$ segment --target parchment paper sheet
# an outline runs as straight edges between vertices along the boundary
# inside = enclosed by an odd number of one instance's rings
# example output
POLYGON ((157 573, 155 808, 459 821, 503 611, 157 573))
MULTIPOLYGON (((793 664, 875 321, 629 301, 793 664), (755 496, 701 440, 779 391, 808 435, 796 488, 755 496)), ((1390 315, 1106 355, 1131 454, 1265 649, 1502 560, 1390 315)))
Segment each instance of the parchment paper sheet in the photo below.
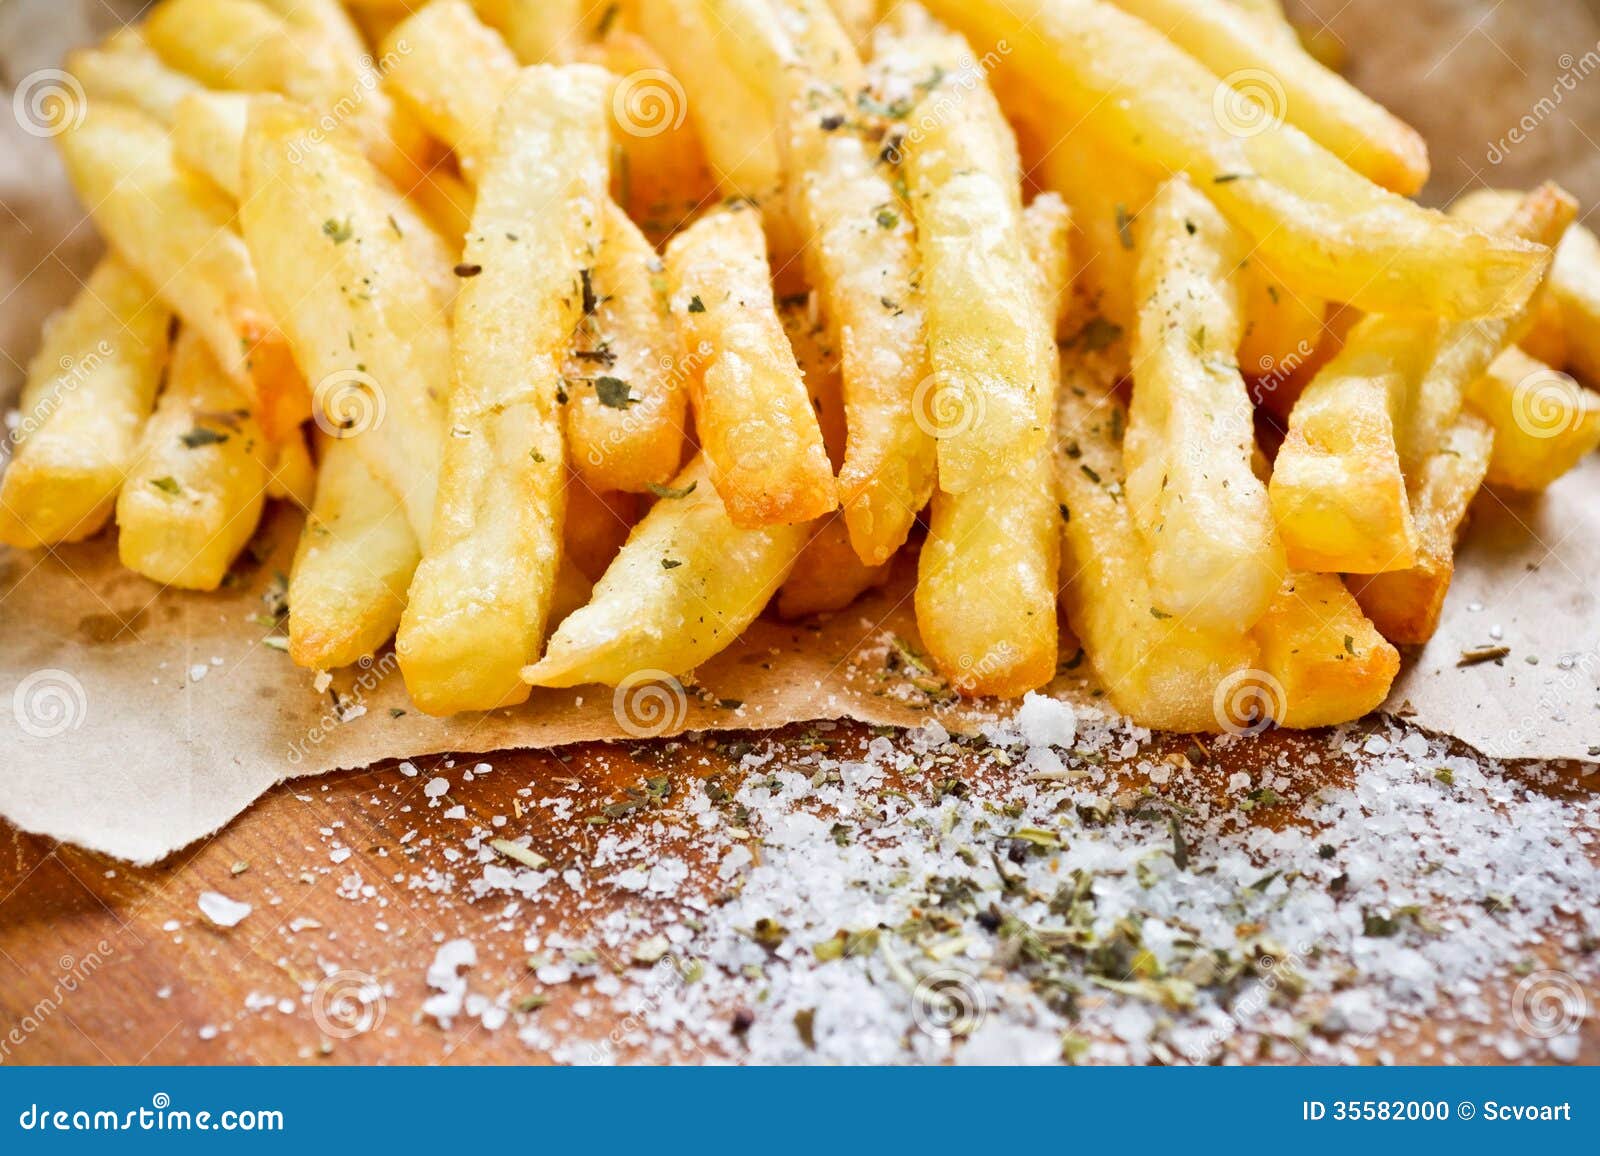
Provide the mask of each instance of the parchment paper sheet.
MULTIPOLYGON (((915 642, 907 575, 824 624, 758 623, 738 645, 702 669, 686 695, 615 694, 605 688, 543 692, 516 710, 436 721, 411 710, 391 657, 336 675, 332 692, 321 692, 264 638, 262 595, 291 556, 299 519, 282 508, 270 513, 257 546, 264 559, 231 588, 209 596, 163 590, 118 566, 111 538, 46 553, 0 550, 0 815, 21 827, 139 862, 153 861, 219 828, 278 780, 404 756, 545 746, 687 729, 776 726, 799 720, 843 717, 905 726, 934 715, 953 728, 978 721, 979 713, 930 706, 890 664, 890 634, 915 642)), ((1592 458, 1540 500, 1480 497, 1440 634, 1404 671, 1388 707, 1502 758, 1582 758, 1600 755, 1600 459, 1592 458), (1488 644, 1511 648, 1505 663, 1456 669, 1460 651, 1488 644)), ((1433 133, 1436 200, 1469 186, 1474 169, 1489 170, 1486 147, 1549 88, 1567 53, 1580 59, 1600 38, 1582 3, 1496 6, 1474 0, 1422 0, 1398 13, 1378 0, 1331 5, 1335 29, 1357 47, 1355 74, 1365 86, 1433 133)), ((50 142, 24 134, 9 114, 0 116, 0 398, 11 405, 43 316, 67 300, 98 248, 63 180, 50 142)), ((1594 93, 1577 89, 1483 180, 1522 184, 1548 173, 1566 179, 1589 205, 1600 199, 1598 79, 1594 93)), ((0 71, 11 89, 33 70, 55 65, 66 47, 103 34, 111 17, 104 5, 12 0, 0 7, 0 71)), ((1063 679, 1052 692, 1091 706, 1088 687, 1063 679)))

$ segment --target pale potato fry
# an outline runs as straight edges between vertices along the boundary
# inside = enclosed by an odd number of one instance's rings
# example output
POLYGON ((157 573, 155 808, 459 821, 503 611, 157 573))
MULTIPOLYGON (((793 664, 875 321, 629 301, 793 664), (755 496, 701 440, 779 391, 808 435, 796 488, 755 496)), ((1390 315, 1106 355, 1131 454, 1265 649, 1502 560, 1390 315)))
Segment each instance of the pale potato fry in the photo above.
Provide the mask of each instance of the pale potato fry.
POLYGON ((1112 395, 1115 355, 1087 355, 1075 350, 1063 357, 1056 432, 1055 467, 1064 511, 1060 604, 1112 705, 1141 725, 1180 732, 1219 731, 1232 718, 1222 705, 1230 682, 1256 665, 1259 647, 1249 634, 1200 632, 1165 614, 1151 600, 1146 549, 1129 516, 1122 491, 1122 408, 1112 395))
POLYGON ((315 496, 297 547, 289 579, 289 654, 296 664, 319 671, 345 666, 377 651, 394 633, 406 603, 406 593, 422 553, 404 511, 386 487, 373 476, 354 441, 321 436, 315 496))
POLYGON ((307 379, 313 383, 320 427, 354 438, 371 471, 403 504, 419 543, 429 541, 444 429, 443 393, 450 379, 450 340, 445 303, 418 264, 391 212, 391 196, 370 163, 337 141, 312 135, 311 114, 284 101, 254 102, 244 148, 243 197, 239 216, 267 298, 307 379))
POLYGON ((517 58, 501 37, 480 20, 467 0, 434 0, 396 26, 384 44, 385 58, 393 60, 384 82, 397 92, 426 128, 455 152, 463 178, 475 183, 483 160, 492 146, 495 114, 501 98, 518 73, 517 58))
POLYGON ((101 48, 81 49, 68 54, 64 66, 78 81, 86 99, 93 102, 114 102, 132 105, 164 124, 172 124, 179 101, 189 94, 203 90, 202 86, 189 76, 166 65, 139 35, 116 38, 101 48))
POLYGON ((305 510, 310 510, 315 498, 317 468, 310 455, 302 429, 291 430, 275 447, 276 457, 267 479, 267 496, 274 499, 290 501, 305 510))
POLYGON ((151 412, 166 357, 171 314, 156 300, 151 287, 114 256, 103 259, 68 307, 47 322, 40 348, 28 365, 28 375, 18 402, 19 420, 11 434, 14 455, 0 480, 0 541, 23 549, 85 539, 99 531, 112 512, 118 490, 135 459, 141 427, 151 412))
MULTIPOLYGON (((1600 239, 1584 224, 1569 226, 1558 245, 1546 287, 1560 327, 1559 347, 1551 348, 1551 319, 1546 318, 1539 328, 1544 344, 1528 344, 1529 353, 1559 368, 1571 368, 1593 386, 1600 386, 1600 239)), ((1451 206, 1451 212, 1484 228, 1497 228, 1517 207, 1521 194, 1500 190, 1476 190, 1451 206)))
POLYGON ((1168 180, 1144 214, 1137 292, 1141 305, 1133 352, 1134 387, 1124 448, 1128 512, 1147 545, 1152 604, 1197 629, 1242 632, 1259 620, 1282 583, 1285 565, 1265 487, 1251 469, 1254 440, 1253 412, 1246 386, 1233 359, 1243 327, 1243 297, 1238 270, 1248 253, 1243 236, 1182 175, 1168 180))
POLYGON ((643 513, 643 500, 636 494, 618 491, 594 492, 576 476, 569 473, 563 536, 563 562, 572 564, 591 583, 599 579, 614 559, 643 513))
MULTIPOLYGON (((1060 510, 1050 447, 1044 446, 1012 473, 997 476, 963 493, 936 492, 932 499, 929 533, 921 551, 914 599, 919 635, 940 674, 962 695, 1017 697, 1046 683, 1055 675, 1058 651, 1056 600, 1061 547, 1060 510)), ((1032 299, 1027 323, 1054 332, 1068 284, 1067 209, 1055 194, 1042 194, 1024 212, 1023 230, 1028 258, 1025 274, 1032 299)), ((1046 393, 1053 412, 1057 382, 1053 376, 1046 393)), ((1059 358, 1051 360, 1059 374, 1059 358)))
POLYGON ((215 590, 256 529, 266 492, 269 467, 275 456, 251 410, 248 392, 220 369, 202 336, 192 329, 182 328, 176 340, 165 387, 141 435, 137 456, 115 503, 121 564, 161 584, 196 590, 215 590))
POLYGON ((662 264, 653 247, 620 207, 608 201, 603 208, 602 236, 596 261, 584 269, 588 291, 566 370, 565 427, 574 467, 592 489, 642 493, 669 482, 682 462, 692 363, 674 364, 675 336, 661 283, 662 264))
POLYGON ((1279 726, 1299 728, 1333 725, 1360 718, 1383 704, 1399 668, 1399 653, 1379 633, 1336 574, 1290 573, 1254 632, 1259 644, 1262 679, 1261 704, 1279 726))
POLYGON ((616 79, 611 99, 614 150, 613 196, 654 240, 670 235, 714 196, 715 180, 691 120, 677 118, 671 95, 680 88, 661 55, 642 36, 632 33, 614 31, 603 40, 580 51, 580 58, 605 67, 616 79))
POLYGON ((1600 394, 1583 388, 1574 379, 1512 347, 1501 354, 1483 377, 1468 388, 1467 405, 1494 428, 1493 451, 1486 470, 1489 484, 1530 492, 1542 491, 1574 467, 1600 444, 1600 394))
POLYGON ((776 312, 758 211, 739 204, 706 215, 672 241, 666 255, 671 309, 687 348, 700 356, 690 383, 697 433, 731 521, 741 527, 809 522, 837 506, 833 476, 815 414, 792 351, 776 312))
POLYGON ((1397 645, 1419 645, 1428 641, 1437 628, 1446 594, 1453 575, 1455 542, 1470 504, 1484 480, 1490 464, 1492 448, 1497 451, 1498 435, 1478 416, 1471 414, 1460 417, 1443 446, 1426 460, 1410 485, 1410 503, 1417 531, 1416 563, 1410 568, 1371 575, 1350 575, 1345 582, 1384 638, 1397 645))
POLYGON ((171 66, 201 81, 208 88, 244 91, 278 91, 312 104, 327 66, 313 59, 294 41, 287 22, 255 0, 163 0, 152 8, 142 26, 143 34, 157 54, 171 66))
POLYGON ((1335 73, 1327 69, 1282 34, 1282 26, 1242 11, 1225 0, 1112 0, 1118 7, 1146 21, 1232 86, 1237 94, 1222 103, 1223 116, 1235 118, 1242 132, 1251 130, 1258 121, 1286 120, 1359 173, 1383 187, 1406 196, 1416 194, 1426 182, 1429 173, 1426 145, 1418 133, 1335 73))
POLYGON ((426 542, 395 644, 411 699, 430 715, 492 709, 526 700, 530 690, 520 671, 539 656, 559 568, 565 503, 566 467, 560 407, 561 362, 570 334, 585 314, 581 272, 601 241, 609 178, 606 75, 590 65, 527 68, 506 92, 497 115, 494 143, 484 166, 464 261, 478 271, 458 294, 454 320, 453 376, 433 538, 426 542))
POLYGON ((711 468, 701 454, 674 480, 672 488, 684 496, 661 499, 634 530, 624 548, 596 586, 590 603, 569 616, 554 633, 542 660, 524 670, 523 677, 533 685, 562 687, 591 683, 619 686, 633 679, 685 675, 732 643, 758 614, 783 583, 805 543, 809 532, 805 525, 775 525, 742 530, 729 518, 711 480, 711 468))
POLYGON ((473 6, 483 21, 498 30, 523 64, 562 63, 573 59, 590 26, 593 15, 605 7, 586 0, 472 0, 473 6))
POLYGON ((1238 349, 1238 362, 1242 372, 1251 379, 1276 379, 1291 374, 1313 356, 1323 338, 1328 303, 1314 295, 1301 292, 1276 275, 1257 257, 1252 257, 1240 273, 1240 283, 1244 298, 1245 324, 1238 349))
POLYGON ((269 437, 277 438, 309 416, 309 395, 266 308, 246 246, 233 226, 234 210, 224 195, 203 179, 176 163, 169 137, 160 123, 131 107, 92 103, 85 116, 57 138, 72 183, 110 245, 133 270, 145 279, 178 316, 205 339, 223 370, 253 389, 253 405, 269 437))
POLYGON ((201 90, 185 96, 176 105, 171 124, 173 151, 178 162, 204 175, 237 202, 241 191, 242 147, 252 98, 249 94, 201 90))
POLYGON ((913 128, 904 141, 904 169, 917 230, 932 374, 914 401, 923 422, 938 439, 938 487, 957 494, 1024 466, 1046 445, 1051 418, 1048 404, 1055 361, 1054 330, 1040 326, 1038 309, 1030 308, 1031 285, 1021 225, 1020 174, 1015 138, 982 76, 974 72, 970 50, 958 36, 923 37, 926 66, 943 79, 931 85, 910 117, 913 128))
POLYGON ((1141 21, 1098 0, 930 0, 930 8, 982 45, 1007 44, 999 68, 1016 70, 1068 126, 1087 126, 1100 138, 1170 172, 1186 171, 1227 216, 1251 234, 1268 265, 1300 289, 1368 311, 1427 312, 1449 317, 1501 315, 1517 310, 1537 286, 1549 254, 1537 245, 1487 234, 1397 197, 1366 180, 1297 129, 1285 124, 1253 135, 1233 133, 1212 111, 1219 80, 1213 73, 1141 21))
MULTIPOLYGON (((1350 332, 1341 351, 1310 384, 1295 405, 1271 483, 1273 505, 1292 568, 1369 574, 1409 567, 1414 563, 1415 533, 1405 495, 1405 478, 1434 452, 1459 415, 1464 391, 1529 323, 1537 298, 1507 316, 1454 322, 1427 317, 1374 315, 1361 320, 1350 332)), ((1526 197, 1505 225, 1511 235, 1554 242, 1576 211, 1571 198, 1551 184, 1526 197)))

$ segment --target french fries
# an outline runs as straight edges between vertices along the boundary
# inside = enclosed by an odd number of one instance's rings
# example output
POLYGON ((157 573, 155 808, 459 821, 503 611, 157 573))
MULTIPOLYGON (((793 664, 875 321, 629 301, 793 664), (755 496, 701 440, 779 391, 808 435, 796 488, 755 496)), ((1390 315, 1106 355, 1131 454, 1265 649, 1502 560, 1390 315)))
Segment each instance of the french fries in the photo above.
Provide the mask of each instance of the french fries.
POLYGON ((151 411, 166 358, 171 314, 155 300, 150 286, 114 256, 103 259, 68 307, 47 324, 42 345, 29 364, 13 438, 13 457, 0 480, 0 541, 23 549, 82 540, 98 532, 111 514, 119 488, 136 455, 141 427, 151 411))
POLYGON ((1485 478, 1498 437, 1484 421, 1471 414, 1459 418, 1444 445, 1426 461, 1411 485, 1410 503, 1418 536, 1413 566, 1371 575, 1352 575, 1345 580, 1364 611, 1385 638, 1398 645, 1422 644, 1434 635, 1453 573, 1455 542, 1471 502, 1485 478))
MULTIPOLYGON (((933 496, 928 536, 920 555, 915 602, 918 632, 937 669, 959 694, 1016 697, 1045 684, 1055 675, 1058 645, 1055 603, 1060 559, 1060 511, 1049 446, 1041 448, 1015 470, 960 493, 938 492, 933 496)), ((1067 209, 1058 197, 1044 193, 1025 210, 1023 226, 1029 259, 1025 274, 1032 299, 1025 323, 1054 333, 1067 283, 1067 209)), ((1053 409, 1056 380, 1053 372, 1046 396, 1053 409)))
POLYGON ((1494 431, 1493 450, 1487 465, 1488 483, 1530 493, 1544 490, 1600 445, 1600 395, 1581 387, 1576 381, 1512 347, 1500 355, 1485 374, 1468 389, 1468 407, 1487 421, 1494 431))
POLYGON ((254 392, 251 402, 269 437, 276 438, 309 415, 309 395, 267 310, 247 248, 233 226, 234 211, 225 196, 207 182, 176 163, 170 139, 161 124, 133 108, 112 103, 91 103, 81 118, 58 138, 69 176, 100 229, 125 263, 147 281, 184 323, 205 339, 222 370, 254 392))
POLYGON ((904 170, 918 235, 932 374, 912 402, 938 442, 938 486, 946 492, 960 493, 1026 465, 1047 444, 1055 351, 1053 332, 1039 323, 1023 237, 1017 148, 1014 136, 981 75, 973 78, 970 52, 960 37, 928 36, 922 54, 931 75, 951 78, 933 83, 910 118, 916 129, 904 141, 904 170))
POLYGON ((561 687, 595 683, 616 687, 634 679, 683 676, 725 648, 748 626, 782 584, 807 540, 806 525, 771 525, 741 530, 730 518, 712 481, 712 469, 701 454, 672 482, 672 496, 662 498, 634 530, 624 548, 595 587, 591 602, 566 618, 553 634, 543 659, 522 671, 531 685, 561 687))
POLYGON ((1361 717, 1382 705, 1399 669, 1399 653, 1377 630, 1336 574, 1295 573, 1288 576, 1254 631, 1260 650, 1264 710, 1278 726, 1304 728, 1329 725, 1361 717))
POLYGON ((419 269, 376 171, 341 143, 312 134, 312 115, 286 101, 253 102, 245 142, 240 222, 266 298, 312 388, 320 427, 354 439, 373 475, 402 503, 419 543, 429 541, 444 431, 444 392, 450 379, 450 339, 445 308, 426 273, 419 269))
POLYGON ((482 19, 501 33, 522 64, 563 63, 573 58, 585 32, 589 16, 596 8, 583 0, 473 0, 473 5, 482 19))
POLYGON ((1196 629, 1244 632, 1260 618, 1281 584, 1286 565, 1264 486, 1251 470, 1254 430, 1247 388, 1233 359, 1243 327, 1242 294, 1237 273, 1246 253, 1243 239, 1185 177, 1169 179, 1145 212, 1137 289, 1141 305, 1133 353, 1134 391, 1123 449, 1129 514, 1150 549, 1148 567, 1153 605, 1196 629))
POLYGON ((698 436, 732 524, 745 528, 807 522, 832 510, 837 504, 833 476, 816 418, 791 347, 776 313, 759 212, 737 204, 706 215, 672 241, 666 255, 671 310, 686 348, 701 356, 690 381, 698 436))
POLYGON ((134 106, 163 124, 172 124, 178 104, 185 96, 202 90, 202 86, 192 78, 166 65, 138 32, 131 32, 97 48, 79 49, 67 55, 66 70, 78 81, 86 100, 98 103, 119 103, 134 106))
POLYGON ((603 211, 602 234, 595 263, 584 267, 584 306, 566 370, 565 426, 574 468, 592 489, 644 493, 669 481, 681 465, 693 354, 687 352, 680 362, 671 356, 675 338, 660 274, 663 265, 652 246, 623 210, 608 202, 603 211))
POLYGON ((1248 632, 1199 632, 1160 610, 1152 600, 1146 549, 1130 518, 1124 497, 1121 442, 1127 419, 1120 403, 1110 393, 1115 376, 1096 363, 1096 355, 1070 350, 1063 356, 1054 462, 1063 507, 1060 604, 1101 684, 1115 708, 1148 727, 1183 732, 1219 731, 1236 715, 1218 704, 1227 698, 1227 686, 1257 665, 1259 646, 1248 632))
POLYGON ((173 111, 171 133, 175 160, 203 175, 236 202, 241 191, 243 140, 248 121, 251 97, 246 94, 203 90, 188 94, 177 103, 173 111))
POLYGON ((1285 119, 1346 164, 1380 186, 1408 197, 1418 192, 1426 181, 1429 169, 1425 144, 1420 135, 1282 35, 1282 26, 1245 11, 1226 0, 1113 0, 1116 6, 1150 24, 1234 88, 1236 95, 1223 104, 1226 115, 1236 117, 1247 132, 1258 119, 1285 119))
POLYGON ((251 410, 247 391, 222 371, 199 332, 182 327, 174 345, 166 386, 141 434, 136 462, 128 473, 115 504, 121 564, 161 584, 196 590, 216 590, 235 558, 254 534, 263 505, 270 466, 275 456, 251 410))
POLYGON ((590 66, 533 66, 519 76, 502 101, 479 189, 464 260, 473 273, 456 302, 452 380, 436 519, 397 634, 396 650, 411 698, 426 713, 491 709, 520 702, 530 693, 520 671, 538 657, 559 569, 566 474, 559 402, 561 359, 568 336, 586 313, 581 269, 600 241, 609 180, 606 74, 590 66))
POLYGON ((317 670, 337 669, 375 652, 396 632, 421 552, 402 506, 371 472, 353 440, 319 436, 320 460, 314 499, 299 541, 289 579, 289 654, 297 665, 317 670))
POLYGON ((1549 260, 1541 246, 1488 234, 1417 206, 1371 183, 1289 124, 1253 134, 1232 131, 1212 110, 1220 78, 1143 22, 1099 0, 930 0, 929 7, 981 45, 1006 44, 1009 51, 996 63, 1027 82, 1040 100, 1060 110, 1063 124, 1088 128, 1113 147, 1131 148, 1149 163, 1168 172, 1185 171, 1231 220, 1251 234, 1268 266, 1312 294, 1372 312, 1427 312, 1454 318, 1503 315, 1518 309, 1533 291, 1549 260))

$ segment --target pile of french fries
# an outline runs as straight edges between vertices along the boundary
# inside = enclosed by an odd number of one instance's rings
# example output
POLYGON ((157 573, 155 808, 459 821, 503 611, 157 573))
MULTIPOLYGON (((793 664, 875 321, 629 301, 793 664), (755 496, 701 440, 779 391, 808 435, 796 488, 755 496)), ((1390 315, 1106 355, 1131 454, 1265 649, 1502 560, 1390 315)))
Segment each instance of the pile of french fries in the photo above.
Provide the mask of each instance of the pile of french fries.
POLYGON ((1600 399, 1564 371, 1600 381, 1600 246, 1563 190, 1475 191, 1443 214, 1411 201, 1428 176, 1421 138, 1308 54, 1273 0, 629 0, 612 5, 497 0, 159 0, 144 22, 67 61, 82 98, 58 138, 69 174, 109 250, 33 360, 0 493, 0 541, 45 550, 116 524, 121 561, 157 583, 208 591, 224 581, 272 498, 307 510, 287 590, 289 655, 325 672, 393 645, 412 700, 429 714, 500 709, 545 688, 688 676, 772 605, 787 618, 841 609, 914 557, 916 621, 929 665, 956 695, 1017 697, 1086 661, 1112 704, 1142 725, 1181 732, 1326 725, 1359 717, 1384 701, 1406 646, 1435 632, 1459 532, 1480 486, 1540 491, 1600 444, 1600 399))

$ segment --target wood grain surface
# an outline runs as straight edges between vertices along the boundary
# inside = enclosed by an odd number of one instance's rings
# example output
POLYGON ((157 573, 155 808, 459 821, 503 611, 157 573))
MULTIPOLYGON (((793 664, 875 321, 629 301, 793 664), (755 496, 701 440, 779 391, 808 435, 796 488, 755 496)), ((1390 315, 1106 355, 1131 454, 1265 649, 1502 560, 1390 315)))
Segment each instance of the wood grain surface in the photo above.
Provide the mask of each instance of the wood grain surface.
MULTIPOLYGON (((476 901, 465 884, 432 891, 418 881, 449 876, 452 852, 473 823, 487 827, 502 814, 507 837, 530 834, 534 850, 558 865, 585 862, 599 834, 662 818, 660 811, 594 820, 642 780, 666 775, 675 800, 707 778, 739 775, 736 757, 749 747, 740 735, 670 743, 581 746, 558 752, 491 755, 492 772, 464 780, 475 756, 455 763, 447 803, 465 808, 465 820, 426 805, 425 784, 446 759, 429 759, 414 776, 390 766, 281 785, 215 837, 153 868, 139 869, 6 829, 0 892, 0 1029, 23 1028, 20 1041, 0 1037, 0 1063, 541 1063, 550 1055, 519 1040, 518 1025, 534 1022, 557 1041, 595 1041, 596 1059, 738 1059, 738 1018, 761 1010, 728 1006, 725 1025, 711 1025, 709 1048, 688 1039, 607 1044, 623 1033, 608 1000, 593 999, 593 980, 542 986, 529 971, 522 929, 536 923, 577 937, 618 907, 645 903, 639 897, 589 889, 583 911, 565 888, 545 888, 508 921, 504 896, 476 901), (472 989, 549 1002, 493 1031, 465 1018, 446 1031, 419 1011, 429 992, 423 978, 439 942, 465 936, 478 946, 472 989), (328 1029, 326 991, 351 975, 374 981, 385 994, 356 1034, 328 1029), (255 908, 237 927, 218 929, 200 915, 197 897, 216 890, 255 908), (519 792, 534 784, 542 795, 565 792, 575 802, 564 822, 522 807, 519 792), (329 850, 343 846, 351 855, 335 864, 329 850), (587 1018, 574 1013, 580 1001, 594 1006, 587 1018)), ((1484 986, 1485 1019, 1461 1024, 1442 1011, 1368 1043, 1362 1055, 1404 1061, 1501 1062, 1490 1041, 1503 1026, 1515 976, 1484 986), (1438 1030, 1450 1026, 1449 1048, 1436 1047, 1438 1030)), ((1172 784, 1167 797, 1187 801, 1221 794, 1230 769, 1315 750, 1325 757, 1293 792, 1349 780, 1349 768, 1328 755, 1326 735, 1270 733, 1219 754, 1207 773, 1172 784)), ((675 849, 691 866, 684 888, 716 901, 723 885, 691 838, 675 849)), ((999 788, 1010 771, 969 760, 954 768, 978 793, 999 788)), ((872 732, 841 724, 826 739, 841 758, 864 750, 872 732)), ((1592 1017, 1582 1026, 1581 1061, 1600 1062, 1600 1022, 1592 1017)), ((1575 776, 1537 789, 1562 795, 1586 789, 1575 776)), ((908 776, 898 787, 912 793, 935 789, 925 776, 908 776)), ((1292 806, 1262 814, 1267 826, 1285 822, 1292 806)), ((628 969, 632 960, 606 958, 601 968, 628 969)), ((1271 1059, 1296 1063, 1292 1051, 1271 1059)))

